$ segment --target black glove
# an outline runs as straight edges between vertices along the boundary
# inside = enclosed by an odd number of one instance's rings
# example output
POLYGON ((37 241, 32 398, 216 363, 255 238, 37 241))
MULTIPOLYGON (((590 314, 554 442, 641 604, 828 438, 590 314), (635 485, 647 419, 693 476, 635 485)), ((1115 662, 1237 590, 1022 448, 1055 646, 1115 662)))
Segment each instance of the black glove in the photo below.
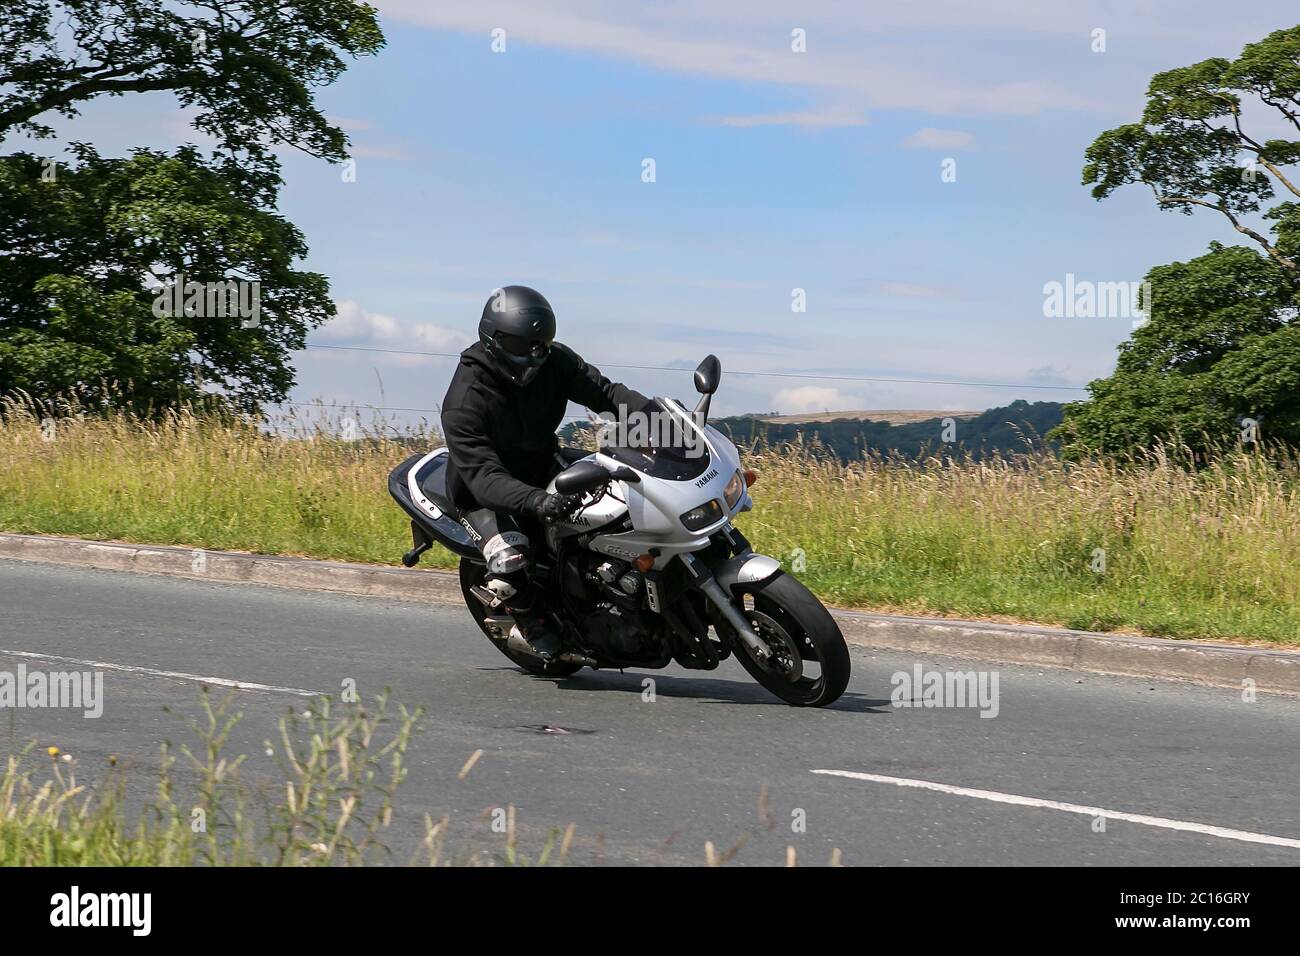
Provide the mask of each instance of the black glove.
POLYGON ((533 505, 534 512, 542 519, 554 519, 565 518, 574 513, 581 504, 581 498, 575 495, 553 494, 542 492, 533 505))

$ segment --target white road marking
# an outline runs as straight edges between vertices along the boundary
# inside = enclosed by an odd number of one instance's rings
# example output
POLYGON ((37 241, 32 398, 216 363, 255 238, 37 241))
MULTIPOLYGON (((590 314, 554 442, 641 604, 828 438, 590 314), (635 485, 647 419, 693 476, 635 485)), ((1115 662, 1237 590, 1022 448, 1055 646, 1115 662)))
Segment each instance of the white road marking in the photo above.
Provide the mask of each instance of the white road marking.
POLYGON ((1051 809, 1094 817, 1098 817, 1155 827, 1189 832, 1246 842, 1300 849, 1300 840, 1192 822, 1131 813, 1050 800, 913 779, 850 771, 818 769, 812 773, 888 784, 906 788, 914 788, 1014 805, 1051 809))
POLYGON ((183 680, 243 690, 269 691, 307 697, 325 696, 323 692, 215 677, 160 670, 147 667, 77 659, 24 651, 0 649, 0 655, 73 664, 98 670, 109 670, 145 676, 183 680))

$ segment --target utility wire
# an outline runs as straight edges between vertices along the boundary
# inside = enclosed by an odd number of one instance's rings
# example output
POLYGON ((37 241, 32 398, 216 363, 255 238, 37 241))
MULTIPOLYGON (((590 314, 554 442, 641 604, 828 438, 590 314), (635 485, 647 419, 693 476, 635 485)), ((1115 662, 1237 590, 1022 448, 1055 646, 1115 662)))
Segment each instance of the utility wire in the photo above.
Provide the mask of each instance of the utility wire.
MULTIPOLYGON (((441 411, 437 409, 373 405, 368 403, 351 402, 337 403, 328 405, 321 402, 312 402, 308 403, 300 402, 285 401, 273 404, 280 406, 287 406, 300 408, 317 409, 324 411, 336 411, 354 408, 361 410, 371 410, 417 412, 439 415, 441 411)), ((589 416, 565 416, 563 421, 587 421, 589 416)))
MULTIPOLYGON (((1087 391, 1085 386, 1012 383, 970 382, 924 379, 888 378, 738 370, 727 369, 727 374, 807 380, 935 385, 1020 389, 1087 391)), ((355 346, 335 346, 308 344, 306 349, 367 352, 449 358, 459 358, 461 353, 406 350, 355 346)), ((690 370, 677 367, 607 363, 593 360, 593 364, 605 368, 677 372, 690 370)))

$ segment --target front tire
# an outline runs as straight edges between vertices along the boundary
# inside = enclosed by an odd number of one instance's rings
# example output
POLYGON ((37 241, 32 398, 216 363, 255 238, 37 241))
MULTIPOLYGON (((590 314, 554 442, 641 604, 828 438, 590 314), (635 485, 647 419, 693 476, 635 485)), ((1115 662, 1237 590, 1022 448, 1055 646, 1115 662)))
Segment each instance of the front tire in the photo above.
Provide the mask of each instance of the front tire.
POLYGON ((847 645, 835 620, 817 598, 797 579, 784 572, 762 581, 743 584, 733 589, 738 607, 774 654, 770 662, 759 661, 739 637, 735 637, 736 657, 753 678, 767 690, 788 703, 797 706, 826 706, 839 698, 847 687, 851 674, 851 663, 847 645))
POLYGON ((580 670, 583 665, 570 662, 558 661, 547 664, 509 648, 505 640, 494 635, 487 627, 488 608, 471 592, 471 587, 483 585, 486 577, 486 566, 480 562, 462 557, 459 567, 459 578, 464 598, 468 609, 480 629, 496 648, 517 666, 534 675, 555 678, 567 677, 580 670))

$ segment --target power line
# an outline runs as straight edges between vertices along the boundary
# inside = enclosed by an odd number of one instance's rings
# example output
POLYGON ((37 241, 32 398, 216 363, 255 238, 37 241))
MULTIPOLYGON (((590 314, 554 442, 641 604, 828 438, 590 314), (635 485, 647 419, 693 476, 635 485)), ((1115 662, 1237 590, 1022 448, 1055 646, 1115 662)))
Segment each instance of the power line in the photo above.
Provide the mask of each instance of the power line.
POLYGON ((318 408, 323 411, 340 410, 346 410, 350 408, 391 411, 422 412, 434 414, 439 414, 438 410, 422 408, 383 406, 364 404, 354 402, 331 405, 326 405, 320 402, 305 403, 284 401, 276 404, 283 406, 288 406, 304 408, 318 408))
MULTIPOLYGON (((828 375, 727 369, 727 374, 804 380, 933 385, 1019 389, 1086 391, 1086 386, 1010 383, 970 382, 940 380, 828 375)), ((423 351, 351 346, 335 346, 308 344, 306 349, 351 351, 449 358, 459 358, 461 353, 423 351)), ((593 364, 605 368, 674 372, 689 371, 679 367, 619 364, 593 360, 593 364)))
MULTIPOLYGON (((427 413, 439 416, 441 412, 437 409, 385 406, 359 403, 355 402, 327 405, 320 402, 300 402, 284 401, 273 404, 280 406, 288 406, 301 408, 318 409, 325 411, 335 411, 348 409, 415 412, 427 413)), ((565 416, 562 421, 587 421, 589 416, 565 416)))

